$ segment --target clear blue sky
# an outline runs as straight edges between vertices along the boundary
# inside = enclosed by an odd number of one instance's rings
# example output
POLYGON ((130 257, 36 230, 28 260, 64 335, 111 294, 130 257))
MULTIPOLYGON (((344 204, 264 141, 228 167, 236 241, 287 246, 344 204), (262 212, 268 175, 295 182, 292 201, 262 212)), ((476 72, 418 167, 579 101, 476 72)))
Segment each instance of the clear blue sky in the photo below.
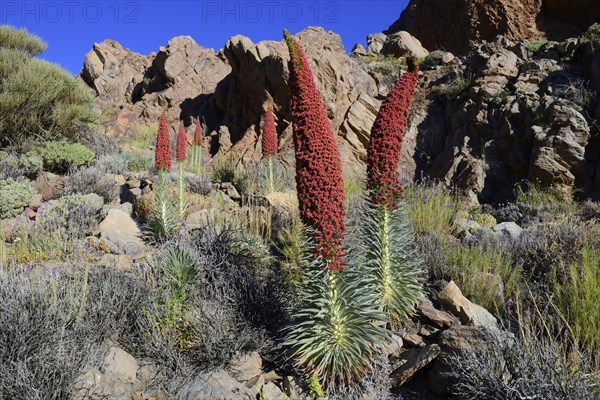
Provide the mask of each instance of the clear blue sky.
POLYGON ((43 38, 49 45, 42 57, 62 65, 73 73, 78 73, 82 66, 84 55, 91 49, 93 44, 110 38, 118 41, 125 47, 145 55, 156 50, 172 37, 180 35, 191 35, 201 46, 221 49, 228 38, 237 34, 248 36, 255 42, 262 40, 282 40, 282 28, 288 28, 294 34, 307 26, 316 25, 340 33, 348 52, 356 42, 366 45, 366 34, 383 31, 396 20, 409 0, 313 0, 279 1, 275 0, 253 1, 192 0, 184 1, 143 0, 133 1, 100 0, 96 1, 70 0, 25 1, 20 0, 0 0, 0 23, 23 27, 43 38))

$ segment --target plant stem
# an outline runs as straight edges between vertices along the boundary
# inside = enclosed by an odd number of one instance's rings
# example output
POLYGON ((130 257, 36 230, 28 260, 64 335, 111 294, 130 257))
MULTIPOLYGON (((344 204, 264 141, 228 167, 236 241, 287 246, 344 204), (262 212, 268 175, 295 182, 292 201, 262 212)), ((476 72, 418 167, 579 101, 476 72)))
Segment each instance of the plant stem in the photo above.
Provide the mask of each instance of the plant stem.
POLYGON ((391 275, 390 243, 389 220, 389 211, 387 207, 381 205, 381 271, 380 269, 382 286, 381 299, 382 305, 386 311, 388 310, 393 298, 391 286, 393 282, 391 275))
POLYGON ((274 177, 273 158, 272 156, 267 159, 267 194, 273 193, 275 190, 274 177))
POLYGON ((182 218, 185 214, 186 210, 185 191, 184 176, 184 172, 183 161, 178 161, 178 195, 179 213, 182 218))

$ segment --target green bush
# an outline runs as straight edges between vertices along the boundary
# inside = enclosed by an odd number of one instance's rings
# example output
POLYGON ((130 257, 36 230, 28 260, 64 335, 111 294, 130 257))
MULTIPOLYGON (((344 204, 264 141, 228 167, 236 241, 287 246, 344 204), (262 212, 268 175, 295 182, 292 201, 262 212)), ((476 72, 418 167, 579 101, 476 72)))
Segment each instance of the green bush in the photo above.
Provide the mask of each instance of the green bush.
POLYGON ((77 167, 91 164, 95 157, 94 153, 83 145, 76 143, 69 143, 60 141, 54 142, 47 142, 40 148, 29 154, 38 154, 43 160, 44 169, 52 172, 61 173, 65 173, 72 167, 77 167))
MULTIPOLYGON (((571 264, 568 269, 567 276, 562 279, 555 277, 554 292, 558 307, 567 320, 574 335, 580 342, 582 349, 592 356, 597 357, 600 346, 600 309, 598 305, 600 301, 600 251, 590 244, 586 244, 581 251, 581 262, 571 264)), ((592 361, 600 362, 599 358, 592 361)))
POLYGON ((75 139, 85 125, 94 121, 97 113, 93 95, 90 89, 73 77, 70 73, 59 66, 46 61, 33 58, 43 47, 38 38, 28 35, 26 31, 19 31, 11 27, 2 26, 0 30, 0 147, 11 145, 23 148, 31 145, 31 139, 75 139))
POLYGON ((5 25, 0 27, 0 48, 4 48, 22 51, 31 56, 35 56, 40 54, 46 49, 47 45, 38 37, 29 33, 26 29, 20 29, 10 26, 5 25))
POLYGON ((43 163, 40 157, 35 155, 17 155, 1 151, 0 152, 0 179, 11 178, 16 179, 23 176, 34 180, 43 167, 43 163))
POLYGON ((415 231, 419 235, 427 234, 432 232, 436 232, 441 235, 449 235, 453 234, 455 230, 454 223, 454 214, 458 211, 460 204, 460 200, 440 183, 425 183, 406 186, 405 199, 409 206, 409 215, 415 231))
POLYGON ((537 53, 541 48, 543 45, 547 43, 547 41, 529 41, 524 43, 524 47, 529 51, 533 53, 537 53))
POLYGON ((22 212, 25 207, 31 203, 35 190, 28 181, 17 181, 10 179, 0 180, 0 218, 9 218, 17 215, 22 212))

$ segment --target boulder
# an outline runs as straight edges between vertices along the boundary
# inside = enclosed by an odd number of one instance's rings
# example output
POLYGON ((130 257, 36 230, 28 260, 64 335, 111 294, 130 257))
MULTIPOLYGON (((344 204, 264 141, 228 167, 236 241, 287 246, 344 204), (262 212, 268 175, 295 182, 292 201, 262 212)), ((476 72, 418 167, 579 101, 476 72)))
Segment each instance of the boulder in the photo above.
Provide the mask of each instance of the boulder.
POLYGON ((438 300, 440 304, 452 312, 456 316, 458 317, 463 324, 475 326, 481 326, 490 329, 498 329, 496 318, 484 308, 469 301, 462 293, 458 286, 451 280, 438 295, 438 300))
POLYGON ((396 57, 405 57, 410 56, 418 58, 425 58, 429 53, 421 44, 421 42, 409 33, 405 31, 401 31, 396 33, 389 35, 383 49, 383 53, 387 55, 392 55, 396 57))
POLYGON ((223 370, 213 371, 215 372, 204 373, 191 382, 183 386, 180 390, 177 398, 181 400, 252 400, 256 399, 257 393, 254 389, 249 388, 240 383, 223 370))
POLYGON ((43 201, 47 201, 59 198, 63 194, 64 182, 64 178, 49 172, 42 172, 32 184, 32 186, 36 189, 38 193, 42 195, 43 201))
POLYGON ((135 358, 128 353, 121 349, 116 347, 111 347, 104 360, 105 366, 105 373, 114 375, 118 379, 122 381, 131 383, 135 382, 137 373, 139 366, 135 358))
POLYGON ((399 355, 401 365, 393 370, 390 376, 392 387, 397 389, 413 377, 416 373, 434 360, 440 353, 440 346, 433 344, 426 347, 418 349, 411 349, 399 355))
POLYGON ((448 396, 452 390, 453 386, 461 377, 457 375, 455 364, 460 362, 460 357, 468 353, 483 356, 487 355, 491 357, 501 358, 500 349, 514 344, 514 338, 512 334, 501 331, 495 329, 491 330, 485 327, 479 326, 455 326, 441 333, 439 340, 439 344, 441 351, 428 372, 428 387, 435 393, 441 396, 448 396))
POLYGON ((430 301, 423 301, 418 305, 417 310, 418 314, 424 318, 432 325, 438 328, 448 328, 456 325, 460 325, 460 321, 455 317, 443 311, 435 309, 430 301))
POLYGON ((351 54, 357 56, 365 56, 367 55, 367 51, 362 44, 355 44, 355 45, 352 49, 351 54))
POLYGON ((259 353, 255 351, 251 353, 243 355, 233 362, 230 368, 231 375, 237 380, 249 387, 253 387, 262 373, 262 359, 259 353))
POLYGON ((84 198, 87 204, 91 205, 98 213, 103 207, 104 205, 104 198, 101 196, 94 193, 90 193, 92 194, 85 195, 84 198))
POLYGON ((367 53, 372 54, 380 54, 384 47, 387 40, 387 36, 382 33, 378 33, 374 34, 367 35, 367 53))
POLYGON ((269 206, 273 208, 275 212, 282 215, 291 214, 298 210, 298 202, 297 197, 295 193, 285 192, 274 192, 266 195, 265 198, 269 206))
POLYGON ((492 228, 495 233, 514 240, 518 238, 521 234, 523 230, 521 227, 514 222, 502 222, 504 223, 497 224, 492 228))
POLYGON ((141 232, 138 226, 131 216, 119 209, 111 209, 106 217, 99 225, 98 230, 101 245, 103 245, 113 254, 126 254, 135 257, 145 251, 145 245, 141 238, 141 232))

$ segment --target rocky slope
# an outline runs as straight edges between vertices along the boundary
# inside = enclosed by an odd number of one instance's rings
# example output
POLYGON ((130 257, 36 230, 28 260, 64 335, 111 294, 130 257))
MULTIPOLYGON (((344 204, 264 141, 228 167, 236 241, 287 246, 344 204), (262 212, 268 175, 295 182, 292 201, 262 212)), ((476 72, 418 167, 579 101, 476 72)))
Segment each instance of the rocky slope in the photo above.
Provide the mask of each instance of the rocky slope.
POLYGON ((456 60, 449 66, 436 68, 424 74, 421 87, 423 98, 419 101, 413 122, 417 137, 416 150, 417 173, 441 179, 466 190, 472 190, 484 201, 502 201, 511 198, 515 186, 519 181, 579 188, 587 196, 598 197, 600 190, 599 128, 597 122, 600 115, 596 94, 600 83, 599 67, 600 58, 592 49, 599 44, 585 43, 578 39, 571 39, 561 43, 549 42, 536 51, 529 50, 524 44, 502 38, 495 42, 482 44, 468 57, 456 60))
POLYGON ((579 34, 594 22, 600 20, 600 8, 595 0, 570 1, 566 0, 457 0, 450 2, 443 0, 411 0, 399 19, 391 25, 385 33, 389 34, 401 31, 407 31, 418 38, 429 50, 442 49, 461 54, 466 52, 482 40, 491 41, 498 35, 503 35, 512 40, 538 40, 544 37, 555 40, 562 40, 579 34))

